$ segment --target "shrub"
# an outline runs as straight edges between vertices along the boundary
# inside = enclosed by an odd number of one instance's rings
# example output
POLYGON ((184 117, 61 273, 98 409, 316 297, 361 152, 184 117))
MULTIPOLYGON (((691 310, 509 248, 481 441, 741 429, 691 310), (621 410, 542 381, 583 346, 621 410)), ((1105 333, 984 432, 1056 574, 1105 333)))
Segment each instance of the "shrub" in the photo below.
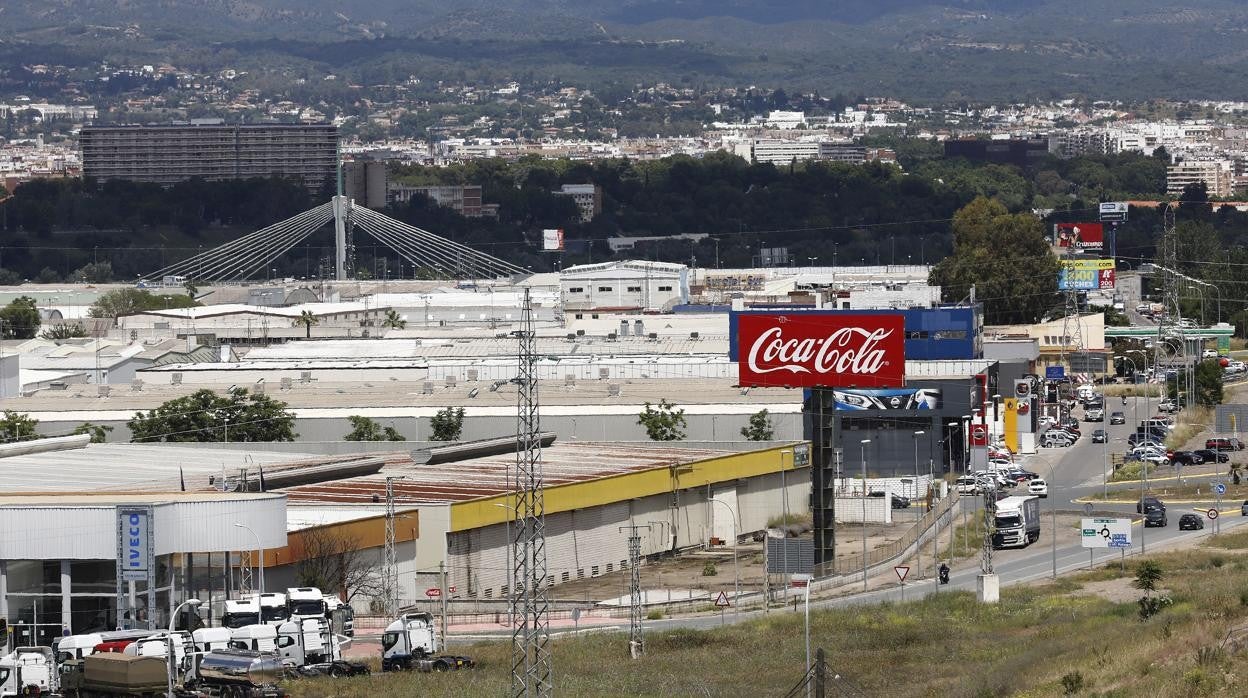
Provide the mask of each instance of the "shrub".
POLYGON ((658 620, 663 619, 664 615, 663 611, 655 609, 648 612, 646 616, 646 620, 658 620))
POLYGON ((706 562, 702 572, 702 576, 717 576, 717 568, 714 562, 706 562))
POLYGON ((1085 679, 1079 671, 1074 671, 1061 676, 1061 684, 1063 688, 1063 694, 1068 696, 1078 694, 1084 689, 1085 683, 1085 679))

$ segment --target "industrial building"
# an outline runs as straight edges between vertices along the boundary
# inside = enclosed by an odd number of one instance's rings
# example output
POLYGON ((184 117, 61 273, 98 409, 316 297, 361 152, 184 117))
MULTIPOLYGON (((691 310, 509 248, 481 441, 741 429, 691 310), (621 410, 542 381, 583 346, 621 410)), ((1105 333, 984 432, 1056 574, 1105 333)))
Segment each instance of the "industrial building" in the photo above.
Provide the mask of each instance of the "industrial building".
POLYGON ((689 302, 689 268, 681 264, 646 261, 619 261, 568 267, 561 272, 559 281, 564 311, 575 315, 590 311, 670 311, 673 306, 689 302))
POLYGON ((80 137, 84 177, 100 180, 126 180, 171 185, 194 177, 212 181, 277 176, 298 179, 310 190, 318 191, 336 181, 338 128, 331 124, 225 124, 217 119, 165 125, 90 126, 83 128, 80 137))

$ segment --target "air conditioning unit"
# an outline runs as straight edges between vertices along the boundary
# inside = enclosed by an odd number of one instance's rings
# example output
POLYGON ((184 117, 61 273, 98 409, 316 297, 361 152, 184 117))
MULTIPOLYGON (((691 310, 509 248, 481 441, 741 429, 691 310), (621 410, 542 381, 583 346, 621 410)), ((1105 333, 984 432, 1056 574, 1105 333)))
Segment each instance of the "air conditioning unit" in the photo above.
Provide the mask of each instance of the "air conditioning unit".
POLYGON ((599 379, 602 380, 608 379, 610 376, 610 368, 600 367, 598 373, 599 379))
POLYGON ((457 383, 457 378, 452 375, 448 375, 445 379, 445 383, 446 387, 451 388, 455 387, 457 383))
POLYGON ((141 392, 143 387, 143 380, 136 379, 131 382, 131 388, 132 392, 141 392))
POLYGON ((97 385, 97 395, 100 397, 108 397, 110 393, 110 386, 106 385, 97 385))
POLYGON ((608 385, 608 396, 613 397, 618 397, 620 394, 620 385, 612 383, 608 385))
POLYGON ((289 377, 281 377, 279 386, 281 390, 289 390, 292 388, 293 380, 289 377))
POLYGON ((171 376, 171 385, 181 385, 183 380, 183 374, 180 372, 173 372, 171 376))
POLYGON ((312 379, 312 375, 310 371, 300 371, 300 379, 301 383, 310 383, 312 379))
POLYGON ((476 382, 478 379, 478 370, 474 369, 470 369, 466 371, 466 373, 468 382, 476 382))
POLYGON ((422 387, 422 394, 432 394, 434 390, 434 385, 432 381, 424 381, 422 387))

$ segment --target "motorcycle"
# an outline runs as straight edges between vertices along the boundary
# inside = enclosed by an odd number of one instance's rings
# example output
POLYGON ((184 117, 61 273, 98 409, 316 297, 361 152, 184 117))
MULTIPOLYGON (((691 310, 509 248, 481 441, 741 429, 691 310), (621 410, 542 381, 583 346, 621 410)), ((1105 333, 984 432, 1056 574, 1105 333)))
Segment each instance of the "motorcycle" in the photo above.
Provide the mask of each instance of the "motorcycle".
POLYGON ((939 569, 939 583, 942 585, 948 584, 950 577, 950 572, 949 568, 945 565, 941 565, 939 569))

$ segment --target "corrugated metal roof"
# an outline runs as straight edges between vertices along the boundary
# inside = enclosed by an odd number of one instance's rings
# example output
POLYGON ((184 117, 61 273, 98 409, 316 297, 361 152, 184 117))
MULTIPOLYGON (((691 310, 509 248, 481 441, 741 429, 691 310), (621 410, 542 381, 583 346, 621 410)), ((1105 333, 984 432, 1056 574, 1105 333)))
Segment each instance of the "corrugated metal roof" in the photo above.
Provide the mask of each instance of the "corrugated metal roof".
MULTIPOLYGON (((514 466, 515 456, 513 452, 437 465, 417 465, 405 454, 392 454, 380 474, 334 482, 284 489, 291 502, 368 503, 375 496, 384 501, 386 476, 404 478, 393 482, 396 502, 406 504, 466 501, 501 494, 508 490, 508 469, 514 466)), ((542 468, 547 486, 586 481, 733 454, 738 452, 726 449, 692 448, 645 444, 599 442, 556 443, 542 452, 542 468)))

